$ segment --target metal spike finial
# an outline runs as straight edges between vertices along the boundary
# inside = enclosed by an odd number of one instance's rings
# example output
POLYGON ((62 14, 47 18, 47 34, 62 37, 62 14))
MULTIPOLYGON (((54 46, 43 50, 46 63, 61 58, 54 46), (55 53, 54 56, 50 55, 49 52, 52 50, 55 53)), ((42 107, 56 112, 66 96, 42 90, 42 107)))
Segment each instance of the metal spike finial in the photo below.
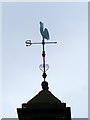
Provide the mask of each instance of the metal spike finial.
POLYGON ((50 39, 48 30, 46 27, 44 30, 44 25, 40 20, 40 32, 42 36, 42 42, 38 42, 32 43, 31 40, 26 40, 26 42, 25 42, 27 47, 32 45, 33 44, 42 44, 43 48, 42 52, 43 64, 40 64, 39 68, 41 68, 39 69, 43 72, 42 76, 44 79, 44 81, 42 83, 42 88, 46 90, 48 90, 48 84, 45 80, 47 76, 46 72, 49 68, 49 65, 47 64, 45 64, 45 55, 46 57, 45 50, 45 44, 54 44, 58 42, 45 42, 45 39, 48 40, 50 39))

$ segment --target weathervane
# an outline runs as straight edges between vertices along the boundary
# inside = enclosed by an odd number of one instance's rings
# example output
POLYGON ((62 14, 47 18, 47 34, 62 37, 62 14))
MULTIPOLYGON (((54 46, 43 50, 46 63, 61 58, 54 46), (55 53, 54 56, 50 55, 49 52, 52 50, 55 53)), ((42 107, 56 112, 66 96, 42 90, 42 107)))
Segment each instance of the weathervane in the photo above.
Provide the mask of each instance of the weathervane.
POLYGON ((44 30, 44 25, 40 20, 40 32, 42 36, 42 42, 38 42, 32 43, 31 40, 26 40, 26 42, 25 42, 27 47, 33 44, 42 44, 43 48, 42 54, 43 60, 43 64, 40 64, 39 69, 40 67, 40 70, 44 73, 42 75, 44 79, 44 82, 47 76, 46 72, 49 68, 49 65, 47 64, 45 64, 45 54, 46 56, 45 51, 45 44, 54 44, 58 42, 45 42, 45 39, 48 40, 50 39, 48 30, 47 29, 46 27, 44 30))

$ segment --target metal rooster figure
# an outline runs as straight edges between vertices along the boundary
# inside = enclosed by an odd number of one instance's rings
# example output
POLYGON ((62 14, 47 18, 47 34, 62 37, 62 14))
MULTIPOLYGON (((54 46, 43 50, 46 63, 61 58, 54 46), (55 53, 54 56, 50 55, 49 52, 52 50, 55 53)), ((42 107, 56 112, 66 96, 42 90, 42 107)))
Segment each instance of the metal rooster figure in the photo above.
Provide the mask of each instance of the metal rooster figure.
POLYGON ((44 30, 44 25, 40 20, 40 32, 42 36, 42 42, 40 42, 32 43, 31 40, 28 40, 25 42, 27 47, 28 46, 29 46, 33 44, 42 44, 43 48, 42 53, 43 60, 43 64, 40 64, 39 68, 41 68, 39 69, 43 72, 42 77, 43 75, 44 80, 44 82, 47 76, 46 72, 49 68, 49 65, 47 64, 45 64, 45 54, 46 56, 45 51, 45 44, 53 44, 54 43, 54 44, 58 42, 46 42, 45 43, 45 39, 48 40, 50 39, 48 30, 47 29, 46 27, 44 30))
POLYGON ((49 38, 49 32, 48 31, 47 28, 44 29, 44 26, 43 23, 40 21, 40 32, 43 38, 45 38, 45 39, 49 40, 50 38, 49 38), (44 29, 44 30, 43 30, 44 29))

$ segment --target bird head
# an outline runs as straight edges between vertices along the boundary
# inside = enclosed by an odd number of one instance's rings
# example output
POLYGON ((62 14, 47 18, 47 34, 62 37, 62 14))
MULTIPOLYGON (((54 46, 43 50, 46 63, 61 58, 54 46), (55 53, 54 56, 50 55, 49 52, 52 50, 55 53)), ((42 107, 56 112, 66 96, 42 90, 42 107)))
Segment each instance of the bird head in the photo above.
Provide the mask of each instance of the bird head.
POLYGON ((40 20, 40 28, 43 28, 44 26, 44 25, 40 20))

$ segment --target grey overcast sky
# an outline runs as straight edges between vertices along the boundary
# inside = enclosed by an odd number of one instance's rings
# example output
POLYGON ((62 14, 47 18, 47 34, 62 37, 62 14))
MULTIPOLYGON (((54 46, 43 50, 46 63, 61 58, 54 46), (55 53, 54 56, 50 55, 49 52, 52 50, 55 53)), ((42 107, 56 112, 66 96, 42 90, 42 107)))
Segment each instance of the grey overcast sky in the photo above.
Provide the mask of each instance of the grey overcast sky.
POLYGON ((67 106, 71 106, 71 111, 72 117, 77 118, 88 118, 88 2, 81 2, 71 3, 67 2, 63 3, 54 3, 50 2, 46 3, 41 3, 37 2, 33 3, 27 2, 16 3, 2 2, 2 40, 3 38, 2 45, 2 58, 3 63, 2 65, 3 71, 2 80, 2 95, 3 101, 2 106, 2 117, 4 118, 17 117, 17 113, 16 109, 21 106, 21 104, 28 101, 34 96, 41 90, 42 74, 40 70, 39 71, 39 66, 42 62, 41 52, 43 47, 39 45, 38 46, 34 45, 30 47, 25 47, 25 41, 30 38, 34 42, 38 42, 42 40, 39 30, 39 23, 40 21, 44 22, 45 27, 47 27, 49 31, 50 35, 50 41, 57 41, 57 45, 48 45, 45 47, 46 51, 46 61, 50 67, 47 73, 47 80, 49 84, 49 90, 57 97, 63 102, 66 102, 67 106))

